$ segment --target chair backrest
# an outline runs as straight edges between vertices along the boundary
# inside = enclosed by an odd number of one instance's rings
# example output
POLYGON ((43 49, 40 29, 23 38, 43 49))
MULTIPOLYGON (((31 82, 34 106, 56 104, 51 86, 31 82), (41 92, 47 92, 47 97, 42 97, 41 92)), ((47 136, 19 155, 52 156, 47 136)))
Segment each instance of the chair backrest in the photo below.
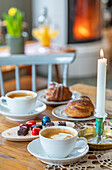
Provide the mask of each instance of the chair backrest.
POLYGON ((15 71, 16 85, 16 90, 20 90, 20 86, 19 71, 19 65, 32 65, 32 90, 35 91, 36 91, 36 65, 48 65, 48 87, 51 80, 52 82, 52 65, 57 64, 64 64, 63 79, 63 84, 66 85, 67 85, 68 66, 71 63, 75 60, 76 53, 64 53, 62 54, 58 54, 40 55, 28 55, 20 54, 3 57, 0 57, 0 78, 1 92, 1 96, 5 95, 5 93, 3 79, 2 71, 1 66, 6 65, 16 65, 15 71))

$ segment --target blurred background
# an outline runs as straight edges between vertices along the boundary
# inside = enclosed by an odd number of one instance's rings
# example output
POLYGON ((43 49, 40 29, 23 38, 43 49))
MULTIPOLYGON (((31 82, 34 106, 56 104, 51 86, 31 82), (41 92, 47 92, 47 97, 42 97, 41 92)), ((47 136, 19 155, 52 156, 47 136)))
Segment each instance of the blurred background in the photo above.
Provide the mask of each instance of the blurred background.
MULTIPOLYGON (((99 52, 101 48, 104 50, 104 56, 108 59, 107 76, 107 88, 112 89, 112 0, 60 0, 28 0, 0 0, 0 17, 1 21, 0 28, 0 41, 1 47, 6 43, 5 39, 5 35, 7 32, 5 26, 3 22, 3 13, 7 13, 11 7, 15 7, 21 10, 25 14, 24 21, 24 29, 28 34, 28 40, 32 40, 38 42, 42 45, 40 40, 42 33, 40 27, 43 23, 50 26, 50 34, 52 39, 52 43, 53 43, 61 47, 70 47, 77 50, 77 55, 76 59, 74 63, 70 65, 69 69, 68 86, 77 83, 83 83, 96 86, 97 62, 98 57, 99 59, 99 52)), ((38 74, 41 76, 46 77, 46 68, 38 67, 38 74)), ((60 67, 60 76, 62 75, 60 67)), ((55 79, 55 70, 54 72, 54 81, 55 79)), ((8 79, 8 77, 5 78, 8 79)))

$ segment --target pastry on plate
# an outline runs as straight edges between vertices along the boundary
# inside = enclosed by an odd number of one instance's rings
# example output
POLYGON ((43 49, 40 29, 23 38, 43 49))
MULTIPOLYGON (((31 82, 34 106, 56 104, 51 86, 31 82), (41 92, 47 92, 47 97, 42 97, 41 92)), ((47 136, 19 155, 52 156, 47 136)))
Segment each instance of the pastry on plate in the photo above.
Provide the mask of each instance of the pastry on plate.
POLYGON ((85 96, 81 96, 80 99, 72 101, 71 101, 66 105, 65 109, 65 113, 70 117, 84 118, 87 117, 94 115, 94 104, 93 106, 92 102, 89 97, 85 96))
POLYGON ((50 85, 51 86, 47 89, 46 96, 46 100, 51 101, 63 101, 70 100, 72 96, 72 92, 70 91, 68 87, 64 86, 63 84, 59 84, 55 82, 51 82, 50 85))

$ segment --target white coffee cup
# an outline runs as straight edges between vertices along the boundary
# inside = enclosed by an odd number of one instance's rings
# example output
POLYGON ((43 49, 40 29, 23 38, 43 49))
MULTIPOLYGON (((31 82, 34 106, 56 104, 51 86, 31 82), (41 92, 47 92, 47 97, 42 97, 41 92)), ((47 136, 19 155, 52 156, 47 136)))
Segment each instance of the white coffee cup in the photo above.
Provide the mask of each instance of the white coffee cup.
POLYGON ((87 145, 87 141, 86 139, 82 137, 78 138, 78 134, 77 130, 73 129, 75 128, 64 126, 51 126, 53 127, 49 127, 41 130, 39 134, 40 140, 40 142, 44 150, 49 157, 56 158, 62 158, 66 157, 72 152, 74 148, 79 150, 84 149, 85 149, 87 145), (63 129, 71 131, 74 135, 70 138, 64 139, 52 139, 48 138, 43 135, 46 130, 48 131, 50 128, 51 132, 52 130, 55 131, 57 131, 54 129, 63 129), (84 145, 83 145, 80 147, 75 147, 76 142, 80 140, 83 140, 84 145))
POLYGON ((2 96, 1 99, 1 104, 5 107, 10 109, 13 114, 21 115, 23 114, 27 114, 34 110, 34 109, 36 105, 37 97, 37 93, 36 93, 32 91, 26 90, 15 90, 17 91, 12 91, 7 93, 5 96, 6 97, 2 96), (7 101, 5 102, 3 102, 4 98, 7 101), (23 95, 21 98, 21 94, 23 95), (25 95, 26 93, 26 97, 25 95))

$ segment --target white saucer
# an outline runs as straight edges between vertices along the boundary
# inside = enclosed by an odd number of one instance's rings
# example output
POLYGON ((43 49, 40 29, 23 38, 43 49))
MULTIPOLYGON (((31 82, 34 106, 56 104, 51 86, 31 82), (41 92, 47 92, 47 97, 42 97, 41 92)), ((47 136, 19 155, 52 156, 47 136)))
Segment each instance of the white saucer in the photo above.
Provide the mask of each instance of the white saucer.
POLYGON ((37 101, 35 109, 31 112, 27 114, 22 115, 18 115, 16 114, 11 112, 10 109, 7 108, 0 104, 0 114, 4 115, 5 116, 9 119, 15 121, 24 121, 36 118, 37 116, 38 115, 46 109, 46 105, 43 103, 39 101, 37 101))
MULTIPOLYGON (((40 139, 39 138, 34 140, 28 144, 27 148, 30 153, 41 161, 47 164, 54 165, 65 165, 73 163, 77 161, 78 161, 78 159, 82 157, 88 152, 89 148, 88 144, 86 147, 86 148, 83 149, 83 151, 73 150, 68 157, 64 158, 52 158, 48 157, 46 153, 44 151, 40 143, 40 139)), ((82 142, 77 142, 76 146, 81 146, 82 144, 82 142)))
MULTIPOLYGON (((37 92, 37 99, 45 103, 45 104, 52 105, 56 105, 67 104, 70 100, 58 102, 51 101, 47 101, 45 96, 46 90, 46 89, 42 90, 41 90, 37 92)), ((77 92, 73 92, 72 90, 72 96, 71 100, 75 100, 80 99, 78 98, 82 95, 81 94, 77 92)))
POLYGON ((67 105, 63 105, 59 106, 55 108, 52 110, 52 114, 56 117, 64 120, 75 121, 84 121, 91 120, 95 119, 95 116, 94 115, 89 117, 82 118, 78 118, 70 117, 65 113, 65 106, 67 105))
MULTIPOLYGON (((19 126, 17 126, 6 130, 3 132, 2 133, 2 138, 3 136, 6 140, 13 141, 30 141, 39 137, 39 135, 33 136, 31 130, 29 130, 28 134, 25 136, 18 136, 17 133, 18 129, 19 131, 19 126)), ((66 126, 70 127, 74 127, 74 123, 72 122, 66 122, 66 126)), ((56 127, 57 125, 58 127, 58 122, 60 121, 52 121, 56 127)), ((38 124, 42 124, 42 122, 35 122, 38 124)), ((45 128, 44 125, 43 128, 45 128)))

